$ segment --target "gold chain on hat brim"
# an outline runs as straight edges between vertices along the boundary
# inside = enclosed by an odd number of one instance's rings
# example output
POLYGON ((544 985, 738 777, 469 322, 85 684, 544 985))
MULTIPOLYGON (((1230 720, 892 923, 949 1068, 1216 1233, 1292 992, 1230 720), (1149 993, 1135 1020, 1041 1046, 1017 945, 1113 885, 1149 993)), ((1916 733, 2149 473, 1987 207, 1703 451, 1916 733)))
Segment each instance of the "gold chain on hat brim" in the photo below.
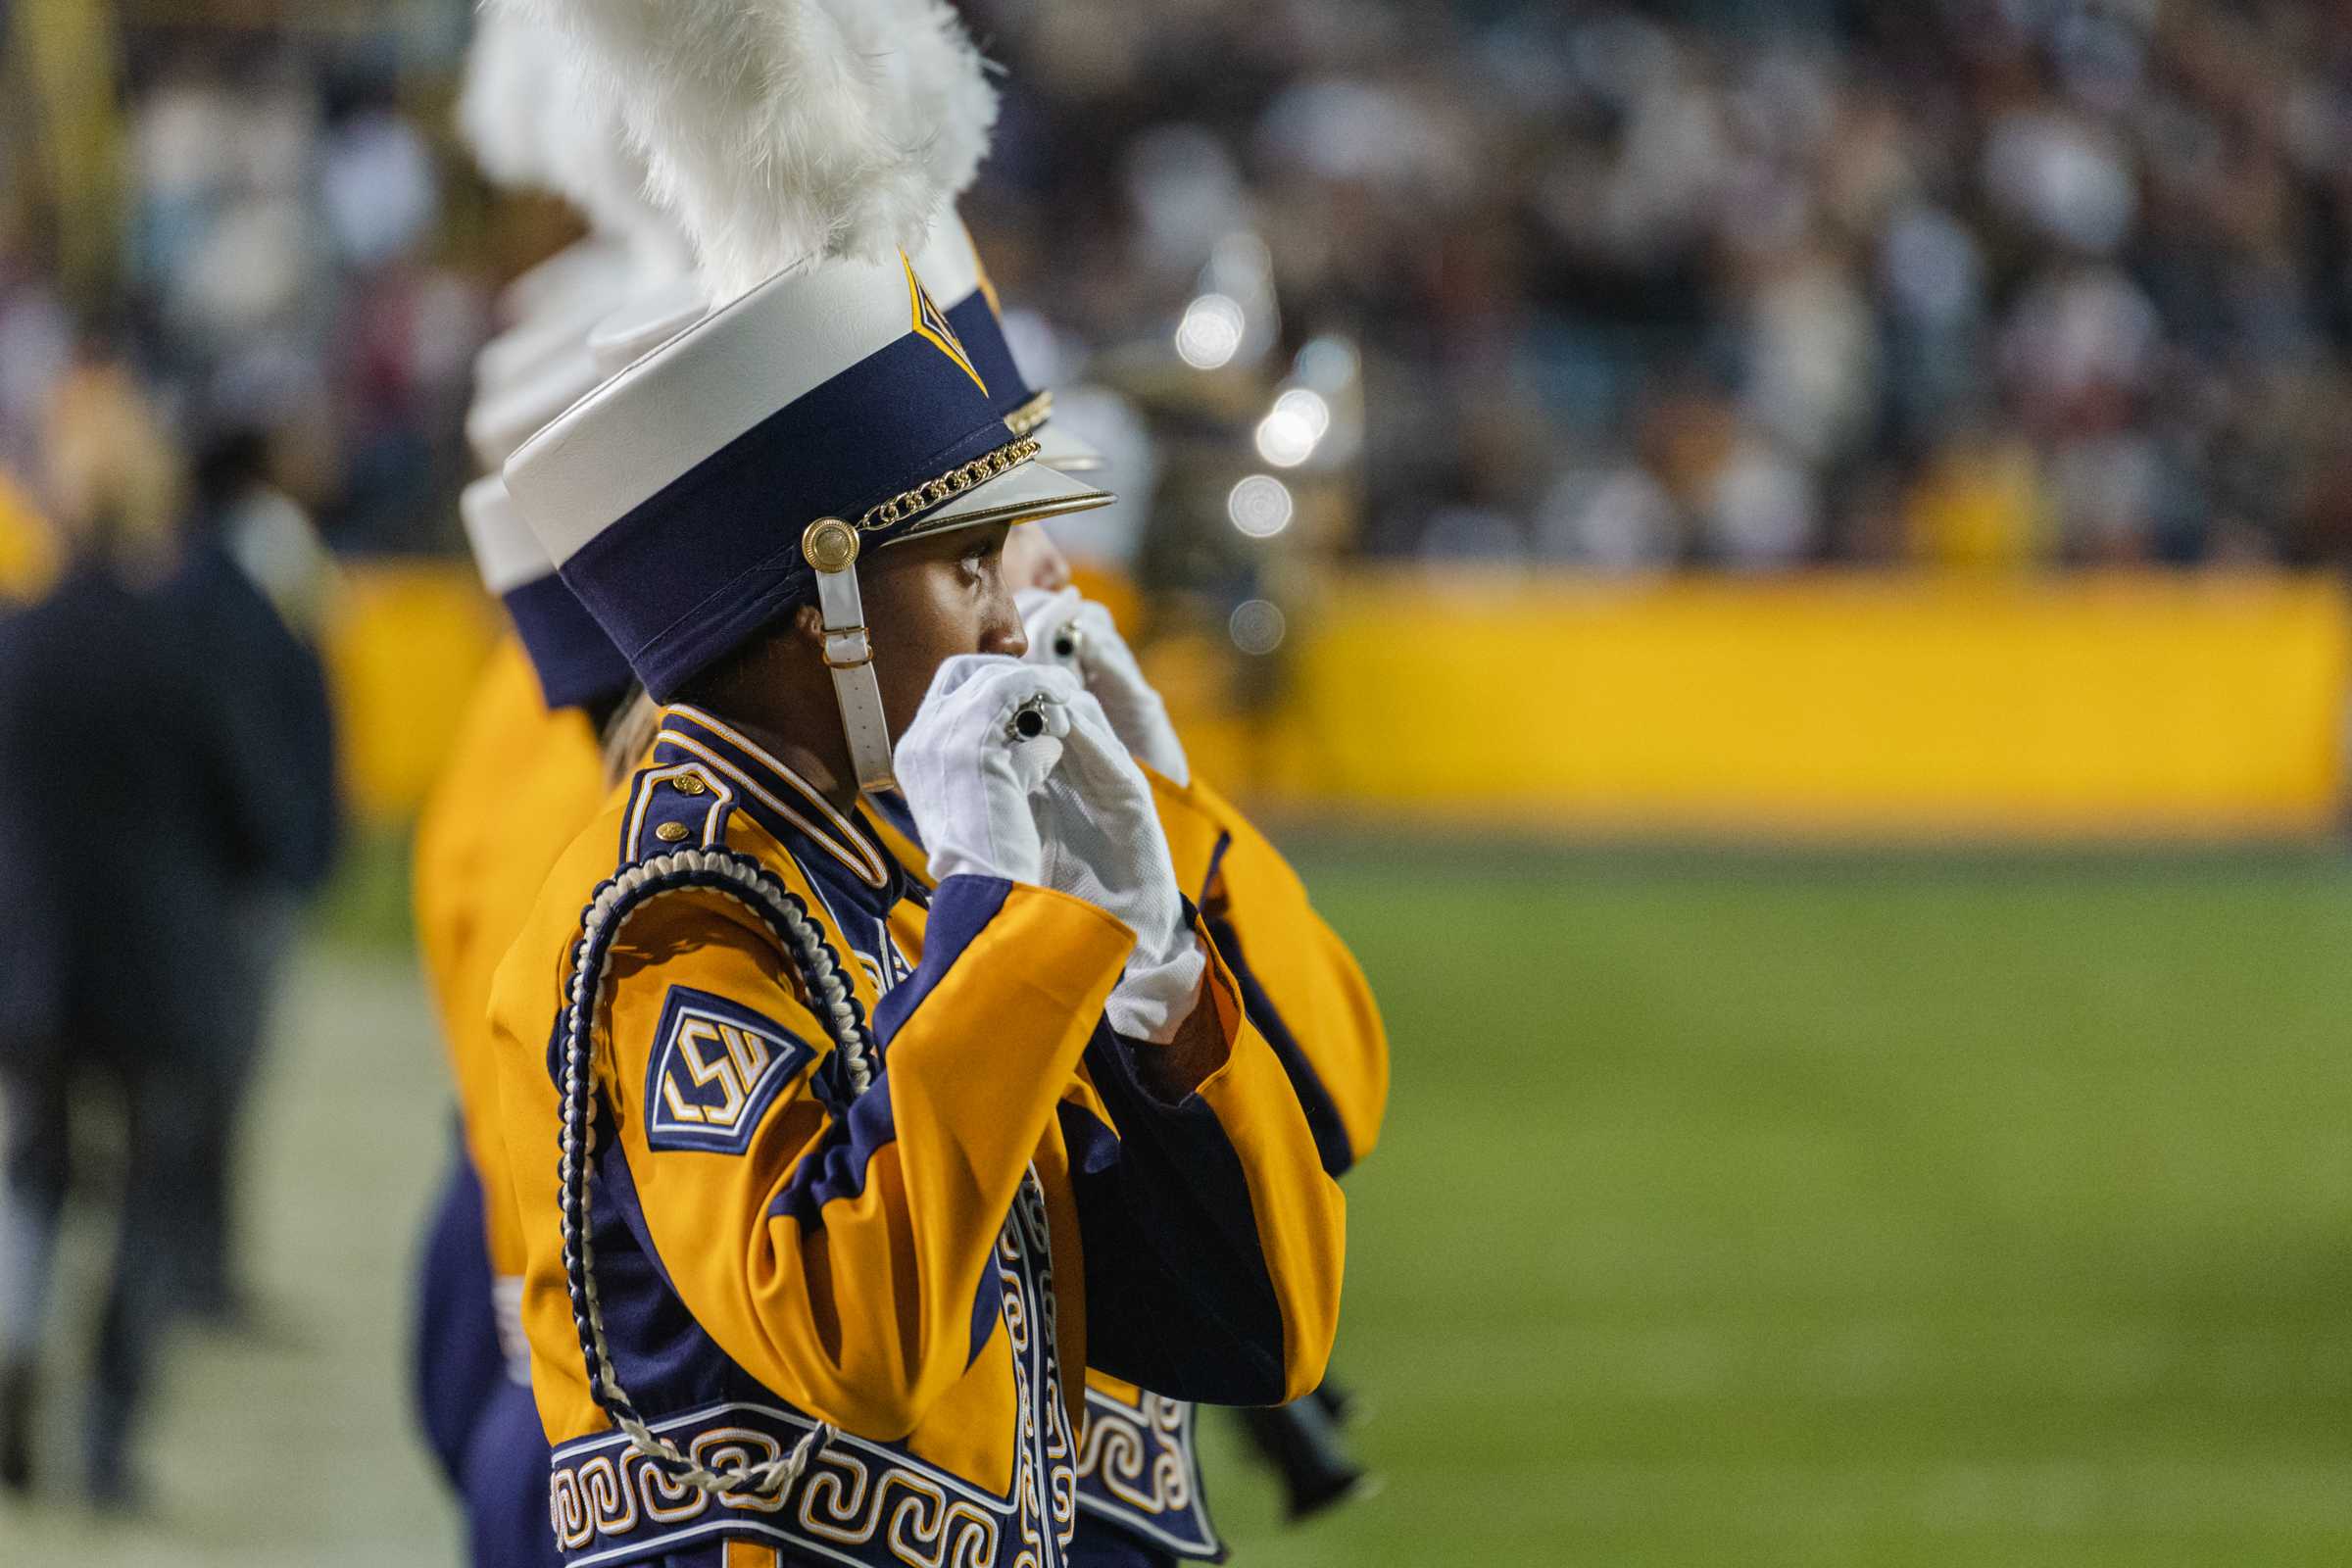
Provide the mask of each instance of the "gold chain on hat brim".
POLYGON ((1054 395, 1050 389, 1040 392, 1005 416, 1004 422, 1016 438, 1025 438, 1033 434, 1038 427, 1046 422, 1053 413, 1054 395))
POLYGON ((1042 444, 1034 438, 1020 437, 919 486, 904 492, 866 511, 856 524, 861 533, 892 526, 988 482, 1038 457, 1042 444))

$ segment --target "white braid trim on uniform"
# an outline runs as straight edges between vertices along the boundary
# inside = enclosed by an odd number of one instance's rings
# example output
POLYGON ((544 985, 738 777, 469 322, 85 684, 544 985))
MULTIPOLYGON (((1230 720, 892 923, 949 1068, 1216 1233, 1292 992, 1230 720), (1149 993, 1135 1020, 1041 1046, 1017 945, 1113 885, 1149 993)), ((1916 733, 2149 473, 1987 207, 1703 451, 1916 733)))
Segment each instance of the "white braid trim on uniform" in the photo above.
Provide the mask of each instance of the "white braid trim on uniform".
MULTIPOLYGON (((670 852, 625 867, 598 889, 583 915, 564 1019, 564 1046, 561 1217, 567 1287, 595 1403, 670 1481, 710 1493, 782 1497, 837 1432, 830 1423, 817 1423, 783 1457, 714 1472, 653 1432, 620 1385, 612 1361, 593 1271, 593 1248, 587 1219, 589 1171, 595 1144, 590 1093, 593 1029, 610 972, 611 951, 622 928, 644 906, 664 895, 696 891, 714 893, 747 907, 781 940, 808 993, 808 1004, 832 1035, 852 1101, 873 1087, 872 1049, 860 1006, 843 979, 840 960, 800 899, 759 861, 731 851, 689 849, 670 852)), ((846 1113, 847 1103, 830 1107, 837 1116, 846 1113)))

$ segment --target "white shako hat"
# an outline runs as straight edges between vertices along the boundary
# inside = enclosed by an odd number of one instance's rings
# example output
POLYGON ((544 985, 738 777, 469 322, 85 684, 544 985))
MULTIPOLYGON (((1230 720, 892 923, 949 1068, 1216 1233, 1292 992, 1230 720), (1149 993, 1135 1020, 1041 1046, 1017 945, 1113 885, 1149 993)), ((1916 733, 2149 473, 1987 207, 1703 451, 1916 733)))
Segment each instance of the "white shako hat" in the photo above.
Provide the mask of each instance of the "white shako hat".
POLYGON ((685 270, 687 251, 673 223, 643 197, 644 164, 628 150, 619 114, 581 77, 579 58, 545 26, 505 11, 483 15, 470 47, 459 119, 483 172, 499 184, 556 190, 582 212, 594 232, 512 284, 500 304, 514 324, 477 362, 476 399, 465 421, 469 445, 491 476, 475 481, 461 497, 461 514, 486 588, 502 601, 551 708, 593 705, 619 695, 632 678, 626 662, 555 571, 554 564, 515 511, 497 472, 514 450, 596 384, 602 375, 584 341, 588 330, 618 299, 685 270))
POLYGON ((889 747, 854 568, 861 552, 988 521, 1023 521, 1103 506, 1108 495, 1036 462, 1037 442, 1010 434, 969 357, 903 253, 882 263, 834 259, 782 273, 684 331, 573 405, 512 457, 504 471, 510 490, 564 576, 659 702, 795 605, 818 601, 828 629, 826 649, 861 786, 889 784, 889 747))
POLYGON ((612 642, 558 575, 542 545, 514 508, 502 479, 491 474, 469 483, 461 497, 461 512, 467 538, 485 588, 504 603, 514 630, 537 675, 544 700, 551 710, 589 706, 617 697, 628 687, 632 672, 612 642))
POLYGON ((494 319, 506 325, 506 333, 537 318, 551 318, 568 307, 568 302, 596 291, 609 292, 625 272, 629 262, 624 248, 608 237, 593 235, 577 240, 528 269, 499 291, 493 307, 494 319))
POLYGON ((482 384, 466 417, 465 432, 475 459, 486 471, 496 474, 510 456, 541 428, 597 385, 604 375, 587 346, 576 338, 529 373, 508 379, 504 384, 482 384))
POLYGON ((944 308, 949 321, 965 347, 1005 425, 1016 435, 1035 437, 1041 444, 1039 461, 1070 472, 1090 472, 1106 466, 1102 454, 1078 436, 1052 423, 1052 392, 1034 388, 1022 374, 1003 328, 1001 305, 966 226, 951 208, 933 221, 926 244, 913 258, 917 273, 944 308))
POLYGON ((709 298, 700 280, 687 274, 640 295, 598 323, 588 336, 588 348, 602 375, 613 375, 664 344, 709 314, 709 298))
POLYGON ((800 603, 817 603, 850 755, 861 788, 892 783, 890 746, 856 570, 860 554, 951 528, 1026 520, 1104 505, 1110 497, 1036 462, 1037 443, 1007 431, 982 375, 906 255, 977 168, 997 107, 981 60, 944 0, 732 0, 722 7, 657 0, 496 0, 553 23, 579 51, 647 161, 647 183, 691 240, 711 312, 604 383, 520 448, 504 469, 510 491, 563 575, 659 702, 800 603))
POLYGON ((531 311, 487 343, 475 357, 473 371, 477 398, 492 399, 518 383, 534 378, 566 354, 580 349, 593 327, 627 300, 636 286, 634 262, 625 243, 612 236, 590 236, 558 253, 560 258, 578 263, 565 271, 559 287, 541 294, 531 311))

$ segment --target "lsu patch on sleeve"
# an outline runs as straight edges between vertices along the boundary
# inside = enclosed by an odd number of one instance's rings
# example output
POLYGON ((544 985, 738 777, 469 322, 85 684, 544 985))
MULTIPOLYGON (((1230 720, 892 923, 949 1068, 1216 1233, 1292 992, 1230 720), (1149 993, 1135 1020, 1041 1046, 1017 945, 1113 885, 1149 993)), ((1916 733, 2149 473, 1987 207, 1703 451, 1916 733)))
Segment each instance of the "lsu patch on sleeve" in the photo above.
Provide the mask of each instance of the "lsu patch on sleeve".
POLYGON ((732 1001, 683 986, 672 986, 666 996, 650 1060, 646 1091, 647 1140, 652 1149, 742 1153, 775 1096, 813 1058, 814 1051, 788 1030, 732 1001))

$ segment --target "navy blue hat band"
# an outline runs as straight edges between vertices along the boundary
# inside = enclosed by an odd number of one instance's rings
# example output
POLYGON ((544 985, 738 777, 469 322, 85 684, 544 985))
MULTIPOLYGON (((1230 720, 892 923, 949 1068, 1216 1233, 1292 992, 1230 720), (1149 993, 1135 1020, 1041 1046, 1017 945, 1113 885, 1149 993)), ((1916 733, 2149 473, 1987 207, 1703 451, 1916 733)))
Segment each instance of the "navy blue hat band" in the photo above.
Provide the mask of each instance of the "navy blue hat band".
POLYGON ((629 684, 632 671, 612 643, 566 584, 552 573, 512 589, 502 596, 516 633, 537 673, 544 701, 551 710, 584 707, 618 696, 629 684))
MULTIPOLYGON (((812 596, 812 576, 800 555, 800 534, 818 515, 858 518, 865 511, 1006 445, 1008 431, 977 382, 931 342, 910 332, 770 415, 587 542, 563 564, 562 575, 621 649, 656 701, 667 701, 687 678, 744 641, 784 609, 812 596), (963 432, 942 444, 940 431, 963 432)), ((917 528, 920 514, 867 535, 877 545, 917 528)))

